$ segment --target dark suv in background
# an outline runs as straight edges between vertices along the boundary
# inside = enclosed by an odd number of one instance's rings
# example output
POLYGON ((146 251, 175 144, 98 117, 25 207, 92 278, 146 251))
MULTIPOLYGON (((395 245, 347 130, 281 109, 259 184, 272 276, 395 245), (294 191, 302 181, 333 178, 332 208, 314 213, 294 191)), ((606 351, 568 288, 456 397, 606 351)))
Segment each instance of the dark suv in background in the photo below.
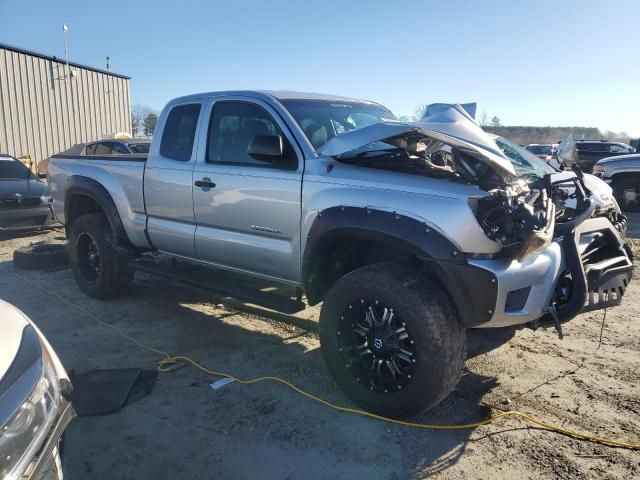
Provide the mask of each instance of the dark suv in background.
POLYGON ((604 140, 575 140, 578 155, 577 162, 583 171, 590 172, 595 164, 601 159, 619 155, 634 153, 635 149, 629 145, 623 143, 604 140))

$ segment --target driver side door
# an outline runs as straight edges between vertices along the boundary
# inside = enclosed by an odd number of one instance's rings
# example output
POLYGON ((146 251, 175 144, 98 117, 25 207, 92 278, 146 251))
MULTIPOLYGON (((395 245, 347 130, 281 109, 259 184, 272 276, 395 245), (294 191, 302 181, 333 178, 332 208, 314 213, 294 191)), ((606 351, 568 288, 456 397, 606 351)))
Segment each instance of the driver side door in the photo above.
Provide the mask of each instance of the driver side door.
POLYGON ((205 141, 200 144, 198 158, 193 173, 193 199, 195 223, 195 250, 198 259, 223 267, 293 283, 300 281, 300 242, 301 188, 303 165, 302 157, 287 127, 269 105, 257 99, 227 97, 213 100, 208 107, 208 125, 205 141), (268 163, 254 159, 247 152, 249 144, 256 135, 280 135, 285 145, 284 151, 288 161, 280 163, 268 163))

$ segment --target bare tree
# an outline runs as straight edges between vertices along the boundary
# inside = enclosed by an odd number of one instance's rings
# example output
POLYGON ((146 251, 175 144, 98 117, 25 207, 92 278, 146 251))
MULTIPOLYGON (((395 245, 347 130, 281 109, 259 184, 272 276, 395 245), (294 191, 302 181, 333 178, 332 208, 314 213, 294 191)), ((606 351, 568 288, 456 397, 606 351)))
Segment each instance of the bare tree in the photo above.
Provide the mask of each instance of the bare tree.
POLYGON ((480 116, 480 125, 483 126, 488 126, 489 124, 489 116, 487 112, 483 110, 480 116))
POLYGON ((140 129, 141 123, 141 121, 139 117, 136 113, 132 111, 131 116, 131 129, 132 129, 131 133, 133 137, 137 136, 140 129))
POLYGON ((415 121, 423 119, 426 114, 427 110, 427 104, 423 103, 420 103, 416 108, 414 112, 414 117, 415 121))
POLYGON ((144 125, 146 117, 151 113, 155 111, 148 105, 135 104, 132 109, 132 134, 134 137, 142 132, 141 131, 142 128, 144 132, 144 125))

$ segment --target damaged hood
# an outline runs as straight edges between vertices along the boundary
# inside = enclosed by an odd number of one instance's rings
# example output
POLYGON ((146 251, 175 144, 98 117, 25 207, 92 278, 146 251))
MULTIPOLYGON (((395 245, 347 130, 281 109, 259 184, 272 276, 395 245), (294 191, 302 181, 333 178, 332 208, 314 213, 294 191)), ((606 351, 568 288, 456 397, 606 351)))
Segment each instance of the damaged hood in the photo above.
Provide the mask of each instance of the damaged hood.
POLYGON ((336 136, 316 150, 318 154, 329 156, 338 156, 367 145, 377 141, 384 141, 408 135, 420 134, 455 147, 473 151, 500 175, 504 178, 511 178, 516 176, 513 166, 495 143, 460 105, 454 104, 433 104, 439 107, 430 110, 422 120, 415 122, 380 122, 336 136))

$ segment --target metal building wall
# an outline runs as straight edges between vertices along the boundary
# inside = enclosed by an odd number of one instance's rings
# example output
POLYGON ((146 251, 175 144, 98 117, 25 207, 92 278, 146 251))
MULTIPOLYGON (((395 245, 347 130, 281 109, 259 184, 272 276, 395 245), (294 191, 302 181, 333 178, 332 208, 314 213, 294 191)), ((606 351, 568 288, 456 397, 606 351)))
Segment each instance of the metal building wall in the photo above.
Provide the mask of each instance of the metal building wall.
POLYGON ((75 64, 67 66, 64 62, 36 54, 0 46, 0 152, 16 156, 29 155, 38 163, 46 159, 40 170, 45 170, 50 156, 65 150, 76 144, 103 138, 120 131, 131 132, 129 77, 104 72, 75 64))

